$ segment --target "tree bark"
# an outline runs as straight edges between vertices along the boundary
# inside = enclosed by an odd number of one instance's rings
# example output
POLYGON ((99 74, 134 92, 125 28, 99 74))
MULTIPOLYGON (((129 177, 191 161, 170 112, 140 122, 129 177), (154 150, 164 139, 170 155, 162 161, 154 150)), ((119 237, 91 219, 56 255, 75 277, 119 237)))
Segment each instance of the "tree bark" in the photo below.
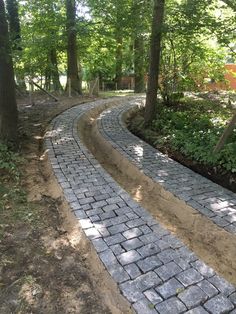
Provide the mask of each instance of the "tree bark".
POLYGON ((135 93, 143 93, 145 90, 145 86, 144 77, 145 73, 144 64, 144 41, 143 36, 139 34, 139 35, 135 37, 134 44, 134 65, 135 83, 135 87, 134 89, 135 93))
POLYGON ((60 83, 58 67, 57 56, 56 48, 54 47, 52 47, 48 53, 47 63, 45 71, 45 81, 44 88, 49 91, 52 89, 55 91, 61 91, 62 89, 61 83, 60 83))
POLYGON ((227 140, 233 132, 235 128, 236 124, 236 112, 233 117, 228 124, 228 125, 225 129, 215 148, 214 149, 213 153, 217 153, 222 149, 225 144, 227 140))
POLYGON ((164 16, 165 0, 154 0, 153 18, 152 25, 152 29, 150 49, 150 60, 149 71, 147 91, 146 98, 145 113, 144 117, 146 126, 149 125, 155 116, 157 101, 158 79, 160 66, 161 44, 162 32, 164 16))
POLYGON ((82 83, 78 73, 78 67, 77 46, 77 42, 76 37, 77 33, 76 28, 76 9, 75 0, 66 0, 67 25, 67 38, 68 42, 67 47, 67 87, 68 85, 68 79, 72 80, 71 81, 71 88, 73 92, 78 94, 82 94, 82 83))
POLYGON ((117 88, 120 89, 122 88, 122 73, 123 55, 123 40, 122 36, 121 31, 120 29, 117 30, 116 41, 116 46, 117 44, 116 51, 116 74, 115 81, 117 85, 117 88))
POLYGON ((146 7, 147 3, 146 4, 144 0, 133 0, 132 5, 132 15, 133 17, 132 22, 134 49, 134 91, 137 93, 143 93, 145 90, 145 83, 144 79, 145 71, 145 60, 144 53, 145 55, 144 40, 144 33, 146 32, 146 28, 144 25, 144 20, 146 7))
POLYGON ((16 0, 7 0, 6 2, 6 6, 8 14, 9 25, 10 33, 10 38, 12 42, 12 49, 15 50, 22 50, 21 43, 21 31, 19 18, 18 9, 18 4, 16 0))
POLYGON ((3 0, 0 0, 0 140, 6 143, 12 143, 16 144, 17 140, 17 125, 18 115, 16 102, 15 91, 15 87, 13 65, 11 55, 9 38, 8 27, 6 17, 4 2, 3 0))
POLYGON ((50 59, 52 67, 51 72, 51 74, 53 86, 54 91, 61 91, 62 89, 62 88, 59 77, 58 65, 57 56, 57 52, 55 48, 52 48, 50 52, 50 59))
MULTIPOLYGON (((9 26, 10 32, 9 36, 10 36, 12 50, 16 52, 17 53, 17 57, 21 59, 22 55, 21 35, 21 31, 19 15, 18 4, 17 0, 7 0, 6 3, 6 7, 8 15, 9 26)), ((16 82, 17 88, 21 91, 26 91, 26 87, 24 73, 22 72, 16 72, 16 82)))

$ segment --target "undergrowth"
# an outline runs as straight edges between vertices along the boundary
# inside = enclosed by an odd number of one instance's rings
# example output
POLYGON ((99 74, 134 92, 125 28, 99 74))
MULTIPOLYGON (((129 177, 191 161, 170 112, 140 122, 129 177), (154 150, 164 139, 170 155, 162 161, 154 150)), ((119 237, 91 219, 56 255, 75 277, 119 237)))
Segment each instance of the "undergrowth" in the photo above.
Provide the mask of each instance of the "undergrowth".
POLYGON ((220 167, 233 173, 236 173, 236 129, 233 133, 221 151, 216 154, 212 153, 214 148, 225 128, 228 120, 233 116, 232 109, 222 104, 207 100, 195 100, 188 98, 184 98, 177 106, 169 107, 163 105, 159 105, 157 116, 150 127, 144 131, 143 124, 143 120, 138 119, 138 125, 133 125, 132 129, 142 129, 146 139, 150 140, 155 145, 160 148, 169 148, 180 152, 185 156, 205 165, 220 167))
POLYGON ((27 196, 25 191, 21 185, 21 173, 20 169, 24 161, 22 157, 17 153, 13 152, 4 144, 0 143, 0 240, 7 229, 12 227, 12 226, 17 223, 27 222, 31 223, 38 220, 38 215, 35 207, 27 202, 27 196))

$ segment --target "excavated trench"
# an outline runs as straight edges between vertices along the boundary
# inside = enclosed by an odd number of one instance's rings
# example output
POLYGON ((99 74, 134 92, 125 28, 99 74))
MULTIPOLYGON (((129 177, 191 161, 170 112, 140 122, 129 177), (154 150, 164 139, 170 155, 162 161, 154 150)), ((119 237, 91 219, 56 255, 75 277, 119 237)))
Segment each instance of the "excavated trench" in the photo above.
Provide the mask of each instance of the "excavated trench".
MULTIPOLYGON (((141 204, 146 209, 166 228, 179 238, 206 263, 213 268, 226 279, 236 285, 236 246, 235 244, 236 236, 227 232, 215 224, 182 201, 166 190, 159 184, 155 182, 145 175, 134 165, 126 159, 105 140, 100 133, 97 126, 97 120, 99 116, 108 106, 106 105, 93 109, 82 116, 79 121, 78 128, 80 136, 87 147, 103 167, 131 196, 135 200, 141 204)), ((123 118, 127 119, 133 110, 124 114, 123 118)))

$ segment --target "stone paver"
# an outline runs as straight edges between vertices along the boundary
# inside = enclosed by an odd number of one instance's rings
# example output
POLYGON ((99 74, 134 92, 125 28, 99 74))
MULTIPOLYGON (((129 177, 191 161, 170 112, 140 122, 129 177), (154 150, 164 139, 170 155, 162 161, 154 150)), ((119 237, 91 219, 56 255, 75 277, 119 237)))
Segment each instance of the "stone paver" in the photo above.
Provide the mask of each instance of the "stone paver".
MULTIPOLYGON (((148 212, 135 202, 129 196, 103 169, 83 144, 77 133, 77 125, 81 116, 97 106, 105 106, 109 100, 100 100, 92 103, 78 106, 68 110, 54 119, 45 141, 52 167, 75 216, 81 222, 81 227, 93 245, 104 266, 117 284, 121 292, 132 305, 134 310, 138 313, 157 313, 161 314, 180 313, 227 313, 236 310, 235 299, 235 287, 219 276, 204 263, 179 240, 157 222, 148 212)), ((231 211, 235 209, 235 198, 230 192, 226 193, 224 189, 215 191, 216 185, 212 187, 210 183, 199 176, 195 177, 192 172, 181 166, 176 171, 176 163, 170 160, 166 163, 166 157, 130 134, 126 129, 120 117, 123 112, 135 105, 132 101, 124 106, 118 107, 110 111, 105 111, 99 124, 108 141, 129 159, 135 163, 156 180, 176 191, 186 199, 197 202, 199 208, 206 209, 215 217, 224 211, 229 217, 229 206, 231 211), (175 173, 175 182, 168 183, 168 177, 175 173), (184 189, 185 184, 192 189, 184 189), (195 188, 194 184, 198 184, 199 190, 195 188), (109 113, 114 111, 114 117, 109 113), (186 183, 189 179, 192 184, 186 183)), ((234 219, 225 218, 232 227, 234 219)))
POLYGON ((129 132, 126 127, 122 119, 124 113, 136 107, 141 101, 128 101, 123 104, 103 113, 102 118, 98 120, 98 124, 99 130, 103 137, 126 158, 154 181, 158 183, 167 190, 210 219, 220 227, 231 233, 236 233, 236 197, 234 193, 218 185, 176 162, 152 147, 129 132))

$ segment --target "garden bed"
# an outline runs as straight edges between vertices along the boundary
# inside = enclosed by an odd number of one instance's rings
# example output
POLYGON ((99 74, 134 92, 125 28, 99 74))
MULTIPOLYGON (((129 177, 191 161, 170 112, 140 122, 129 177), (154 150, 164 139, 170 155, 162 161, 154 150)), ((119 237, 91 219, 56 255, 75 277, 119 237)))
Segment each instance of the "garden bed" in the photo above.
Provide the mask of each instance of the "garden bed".
POLYGON ((156 118, 148 128, 144 128, 143 108, 133 114, 128 122, 129 129, 138 136, 173 159, 224 187, 236 192, 236 129, 233 133, 222 150, 218 153, 214 155, 213 150, 223 131, 228 121, 232 116, 235 109, 226 102, 213 101, 208 99, 194 99, 185 97, 179 101, 179 103, 173 106, 166 106, 159 104, 156 118))

